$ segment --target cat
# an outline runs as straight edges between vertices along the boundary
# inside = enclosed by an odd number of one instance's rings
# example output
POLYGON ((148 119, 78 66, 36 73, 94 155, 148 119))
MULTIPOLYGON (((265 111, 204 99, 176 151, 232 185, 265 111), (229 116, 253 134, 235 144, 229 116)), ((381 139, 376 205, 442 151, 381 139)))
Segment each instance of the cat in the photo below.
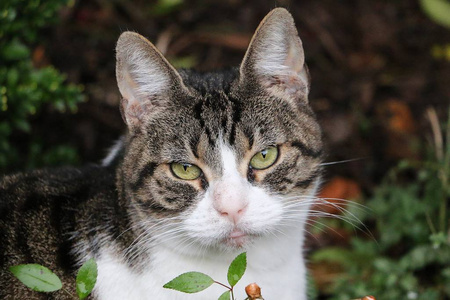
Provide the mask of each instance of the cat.
POLYGON ((74 294, 76 269, 87 259, 94 257, 98 265, 98 279, 90 298, 103 300, 126 299, 215 299, 226 290, 217 284, 197 294, 186 294, 163 288, 164 284, 184 272, 200 271, 225 284, 228 265, 239 253, 247 251, 248 263, 246 272, 234 290, 236 299, 245 299, 244 286, 256 281, 266 299, 306 300, 306 271, 303 250, 304 235, 309 209, 321 180, 322 144, 321 129, 308 102, 309 80, 302 44, 290 13, 283 8, 276 8, 265 17, 255 32, 240 67, 220 72, 201 73, 190 70, 175 70, 163 56, 148 40, 134 32, 122 32, 116 47, 116 76, 122 98, 120 107, 128 132, 101 165, 90 165, 80 168, 67 168, 40 170, 4 177, 0 184, 0 299, 72 299, 63 291, 47 294, 35 292, 23 286, 8 270, 10 266, 25 263, 39 263, 49 268, 62 278, 64 287, 74 294))

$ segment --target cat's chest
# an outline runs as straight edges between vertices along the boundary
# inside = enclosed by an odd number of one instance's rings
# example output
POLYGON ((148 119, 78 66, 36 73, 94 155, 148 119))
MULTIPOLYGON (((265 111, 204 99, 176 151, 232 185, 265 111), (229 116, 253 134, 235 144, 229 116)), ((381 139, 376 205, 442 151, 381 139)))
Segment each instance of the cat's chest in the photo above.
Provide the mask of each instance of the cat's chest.
MULTIPOLYGON (((174 252, 163 249, 158 249, 153 256, 148 268, 139 273, 135 272, 127 265, 109 253, 105 251, 97 261, 99 272, 95 292, 96 299, 102 300, 127 299, 154 299, 163 300, 188 299, 203 300, 218 298, 226 289, 220 285, 214 284, 206 290, 196 294, 186 294, 176 291, 163 288, 164 284, 184 272, 197 271, 207 274, 217 281, 227 284, 227 272, 229 263, 233 260, 233 255, 223 255, 221 259, 209 259, 207 255, 202 258, 185 257, 174 252)), ((306 300, 306 295, 302 295, 305 285, 304 278, 305 268, 300 252, 293 253, 271 266, 270 256, 265 256, 264 252, 250 251, 248 255, 250 259, 247 269, 242 279, 235 288, 235 299, 246 299, 244 291, 245 285, 256 281, 262 288, 263 296, 267 299, 280 299, 280 295, 284 299, 306 300)))

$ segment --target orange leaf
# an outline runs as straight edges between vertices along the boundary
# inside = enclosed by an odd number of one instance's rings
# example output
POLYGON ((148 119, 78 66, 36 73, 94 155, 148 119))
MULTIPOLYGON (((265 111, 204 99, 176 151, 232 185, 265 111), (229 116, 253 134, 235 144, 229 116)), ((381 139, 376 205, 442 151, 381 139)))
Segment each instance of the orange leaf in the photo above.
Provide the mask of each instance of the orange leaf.
POLYGON ((397 99, 389 99, 381 105, 380 110, 383 117, 385 123, 390 131, 397 133, 409 134, 414 133, 415 129, 415 125, 413 116, 409 107, 406 103, 397 99))
MULTIPOLYGON (((359 198, 361 194, 361 190, 358 184, 355 180, 348 179, 341 177, 334 177, 323 187, 318 196, 324 199, 328 202, 333 203, 341 207, 346 205, 342 200, 351 200, 359 198)), ((329 213, 336 214, 340 212, 338 208, 331 205, 319 205, 321 209, 329 213)))

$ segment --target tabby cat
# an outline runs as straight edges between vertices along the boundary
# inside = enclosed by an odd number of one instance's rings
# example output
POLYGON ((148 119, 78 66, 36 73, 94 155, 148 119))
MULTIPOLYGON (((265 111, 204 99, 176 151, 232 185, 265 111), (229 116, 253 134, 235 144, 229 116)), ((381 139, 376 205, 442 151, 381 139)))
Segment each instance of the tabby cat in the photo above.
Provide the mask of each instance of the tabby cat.
POLYGON ((215 299, 226 290, 217 285, 197 294, 186 294, 162 288, 164 284, 185 271, 201 271, 226 284, 227 266, 237 254, 247 251, 248 263, 247 271, 235 290, 236 299, 245 299, 244 285, 257 281, 266 299, 306 299, 306 271, 302 249, 307 215, 320 181, 322 150, 321 131, 308 102, 309 80, 302 46, 292 17, 284 8, 276 8, 267 15, 256 31, 240 67, 223 72, 201 73, 188 70, 176 71, 150 42, 137 33, 123 32, 117 43, 117 81, 122 98, 121 111, 129 131, 102 165, 37 171, 5 177, 0 183, 0 299, 72 299, 63 291, 47 294, 37 293, 23 286, 8 270, 9 266, 25 263, 37 263, 48 267, 61 277, 65 288, 74 293, 76 269, 87 259, 94 257, 98 265, 98 279, 91 298, 104 300, 125 299, 215 299))

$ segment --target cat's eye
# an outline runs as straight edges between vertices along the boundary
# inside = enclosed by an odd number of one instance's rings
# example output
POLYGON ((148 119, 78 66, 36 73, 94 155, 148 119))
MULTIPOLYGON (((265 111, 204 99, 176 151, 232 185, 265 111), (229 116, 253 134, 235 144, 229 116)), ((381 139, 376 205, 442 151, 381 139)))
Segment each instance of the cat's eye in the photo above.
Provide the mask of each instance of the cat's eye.
POLYGON ((185 163, 177 163, 173 162, 175 163, 171 163, 171 169, 174 175, 179 178, 185 180, 193 180, 198 178, 201 174, 201 169, 198 167, 194 165, 185 163))
POLYGON ((253 169, 260 170, 266 169, 273 165, 277 159, 278 155, 278 148, 276 147, 269 147, 254 155, 250 161, 250 165, 253 169))

